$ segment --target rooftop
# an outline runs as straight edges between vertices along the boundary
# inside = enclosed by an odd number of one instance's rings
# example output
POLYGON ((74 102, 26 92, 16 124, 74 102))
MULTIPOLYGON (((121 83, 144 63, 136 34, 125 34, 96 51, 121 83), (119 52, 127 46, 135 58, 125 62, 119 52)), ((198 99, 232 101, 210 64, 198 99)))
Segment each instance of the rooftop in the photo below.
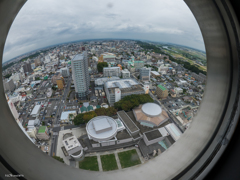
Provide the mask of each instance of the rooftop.
POLYGON ((83 54, 78 54, 74 56, 72 60, 73 61, 83 60, 84 58, 83 54))
POLYGON ((126 113, 125 111, 118 111, 117 113, 120 118, 132 133, 139 130, 139 129, 136 125, 126 113))
POLYGON ((61 117, 60 119, 63 120, 64 119, 68 119, 69 114, 73 114, 77 112, 75 111, 64 111, 66 112, 62 112, 61 117))
POLYGON ((95 117, 88 122, 86 128, 88 135, 89 135, 94 138, 101 140, 102 139, 112 138, 112 137, 117 131, 117 125, 116 121, 112 118, 107 116, 99 116, 95 117))
POLYGON ((152 117, 160 115, 162 113, 162 109, 158 104, 154 103, 145 103, 142 107, 142 111, 147 115, 152 117))
POLYGON ((162 135, 158 129, 151 131, 145 133, 146 136, 149 141, 156 139, 160 137, 162 137, 162 135))
POLYGON ((160 84, 156 87, 158 87, 162 90, 165 91, 167 89, 160 84))
POLYGON ((39 133, 45 133, 46 127, 47 126, 40 126, 38 132, 39 133))
POLYGON ((134 79, 120 79, 118 80, 114 80, 106 82, 105 85, 107 88, 112 88, 119 87, 121 89, 125 88, 129 88, 133 86, 134 85, 138 85, 139 83, 134 79))

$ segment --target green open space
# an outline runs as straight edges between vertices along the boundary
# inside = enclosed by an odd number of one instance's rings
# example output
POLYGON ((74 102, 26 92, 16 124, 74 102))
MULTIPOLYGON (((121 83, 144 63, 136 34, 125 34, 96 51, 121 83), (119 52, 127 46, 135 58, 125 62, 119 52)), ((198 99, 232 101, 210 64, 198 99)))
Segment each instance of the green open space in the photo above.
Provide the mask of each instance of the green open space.
POLYGON ((117 163, 115 157, 115 155, 113 154, 109 154, 107 155, 103 155, 99 156, 101 157, 101 160, 103 171, 109 171, 118 169, 117 163))
POLYGON ((141 162, 137 153, 135 149, 131 150, 123 152, 118 153, 119 158, 121 165, 122 168, 125 168, 133 166, 140 164, 141 164, 141 162))
POLYGON ((97 156, 92 156, 90 157, 86 157, 81 161, 79 163, 79 168, 82 169, 94 171, 99 171, 98 163, 97 160, 97 156))

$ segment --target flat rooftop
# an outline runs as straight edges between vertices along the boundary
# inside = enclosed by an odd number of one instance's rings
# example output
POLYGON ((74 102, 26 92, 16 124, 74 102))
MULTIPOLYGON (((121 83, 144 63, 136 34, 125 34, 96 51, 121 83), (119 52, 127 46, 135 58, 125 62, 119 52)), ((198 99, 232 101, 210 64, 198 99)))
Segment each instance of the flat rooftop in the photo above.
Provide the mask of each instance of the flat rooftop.
POLYGON ((119 140, 131 138, 131 137, 125 128, 124 130, 117 133, 116 138, 119 140))
POLYGON ((38 132, 39 133, 45 133, 46 127, 47 126, 40 126, 38 132))
POLYGON ((83 60, 84 59, 84 55, 82 54, 78 54, 74 56, 72 60, 73 61, 79 60, 83 60))
POLYGON ((158 129, 148 132, 145 133, 146 136, 149 141, 156 139, 160 137, 162 137, 162 135, 158 129))
POLYGON ((132 133, 139 130, 139 129, 129 116, 127 115, 125 111, 118 111, 117 114, 118 114, 120 118, 132 133))
POLYGON ((128 113, 127 111, 127 115, 130 117, 140 130, 141 133, 147 132, 153 130, 153 129, 157 129, 165 126, 170 123, 169 120, 168 120, 159 126, 157 127, 153 127, 153 128, 141 125, 136 119, 133 113, 133 111, 129 111, 128 113))

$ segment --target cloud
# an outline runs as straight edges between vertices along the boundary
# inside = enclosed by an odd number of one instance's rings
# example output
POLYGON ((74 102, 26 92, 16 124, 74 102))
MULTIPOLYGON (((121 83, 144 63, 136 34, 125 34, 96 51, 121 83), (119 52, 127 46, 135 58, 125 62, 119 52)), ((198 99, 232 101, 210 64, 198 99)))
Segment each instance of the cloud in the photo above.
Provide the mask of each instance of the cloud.
POLYGON ((199 27, 195 19, 189 9, 183 1, 175 0, 168 1, 164 0, 123 0, 119 1, 107 0, 91 0, 87 1, 79 0, 70 0, 72 1, 60 0, 57 1, 53 0, 31 0, 26 3, 16 18, 11 28, 5 45, 4 52, 3 61, 6 61, 19 55, 39 48, 59 43, 84 39, 99 38, 118 38, 141 39, 170 42, 184 45, 204 50, 204 45, 199 27))

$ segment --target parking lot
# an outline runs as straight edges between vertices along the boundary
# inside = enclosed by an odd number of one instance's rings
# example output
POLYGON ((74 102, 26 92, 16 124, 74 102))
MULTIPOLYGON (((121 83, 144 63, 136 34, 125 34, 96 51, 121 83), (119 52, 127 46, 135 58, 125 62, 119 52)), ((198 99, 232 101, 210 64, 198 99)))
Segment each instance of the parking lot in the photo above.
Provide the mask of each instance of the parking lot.
POLYGON ((169 110, 175 110, 181 108, 186 105, 188 104, 184 102, 181 98, 176 98, 178 99, 167 100, 163 100, 161 101, 165 107, 169 110))
POLYGON ((52 114, 54 116, 56 112, 57 108, 59 104, 59 101, 57 100, 50 100, 48 103, 48 105, 45 111, 45 116, 47 117, 51 117, 52 114))

